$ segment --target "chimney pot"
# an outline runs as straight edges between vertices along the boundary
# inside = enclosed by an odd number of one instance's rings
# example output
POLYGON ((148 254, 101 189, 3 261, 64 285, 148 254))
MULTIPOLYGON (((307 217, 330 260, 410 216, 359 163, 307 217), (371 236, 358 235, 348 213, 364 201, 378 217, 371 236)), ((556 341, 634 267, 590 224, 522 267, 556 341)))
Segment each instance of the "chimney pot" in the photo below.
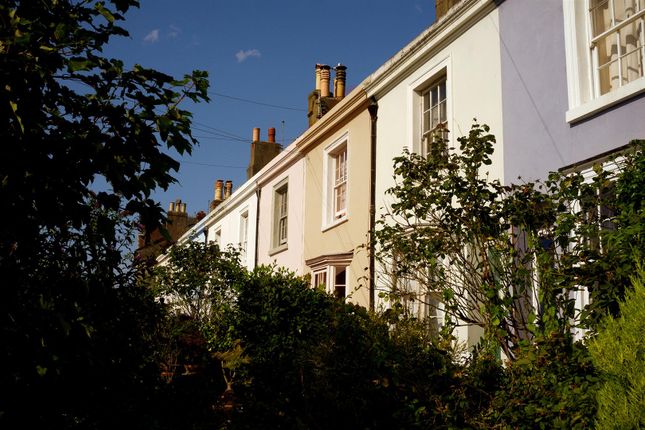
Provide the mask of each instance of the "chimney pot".
POLYGON ((168 212, 174 212, 175 210, 175 203, 170 201, 169 206, 168 212))
POLYGON ((187 211, 187 205, 186 203, 182 203, 181 206, 181 211, 182 213, 186 213, 187 211))
POLYGON ((346 71, 347 67, 339 63, 334 69, 335 73, 334 86, 334 97, 339 98, 345 98, 346 71))
POLYGON ((315 90, 321 91, 321 64, 317 63, 315 66, 315 90))
POLYGON ((231 194, 232 190, 232 182, 231 180, 227 180, 225 184, 224 197, 225 200, 229 198, 231 194))
POLYGON ((275 143, 275 139, 276 129, 272 127, 268 129, 268 142, 273 143, 275 143))
POLYGON ((223 180, 219 179, 218 179, 215 184, 215 192, 214 201, 219 202, 221 202, 222 198, 222 196, 223 180))
POLYGON ((259 142, 260 140, 260 128, 254 128, 253 131, 253 138, 252 142, 259 142))
POLYGON ((321 65, 321 70, 320 74, 321 78, 320 81, 321 87, 320 89, 321 93, 321 97, 329 97, 330 93, 330 66, 326 65, 321 65))

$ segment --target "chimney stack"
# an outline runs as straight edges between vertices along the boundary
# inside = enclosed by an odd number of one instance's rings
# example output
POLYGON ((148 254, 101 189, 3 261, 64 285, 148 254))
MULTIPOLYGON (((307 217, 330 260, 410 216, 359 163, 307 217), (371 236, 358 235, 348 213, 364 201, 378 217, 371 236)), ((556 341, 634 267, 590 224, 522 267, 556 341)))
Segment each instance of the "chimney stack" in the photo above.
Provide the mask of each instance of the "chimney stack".
POLYGON ((346 71, 347 67, 339 63, 334 69, 335 73, 334 86, 334 98, 345 98, 346 71))
POLYGON ((187 207, 185 203, 182 203, 181 199, 176 199, 175 202, 170 202, 169 207, 168 213, 172 213, 176 215, 178 214, 182 214, 186 213, 187 207))
POLYGON ((320 96, 323 97, 330 97, 330 66, 326 65, 320 65, 320 96))
POLYGON ((251 149, 249 165, 247 168, 247 179, 249 179, 259 172, 262 168, 281 152, 282 148, 280 144, 276 143, 276 129, 272 127, 268 129, 268 137, 267 141, 260 140, 259 133, 259 128, 254 128, 254 140, 251 144, 251 149))
POLYGON ((227 180, 225 184, 224 195, 224 200, 228 199, 231 195, 232 191, 232 182, 231 180, 227 180))
POLYGON ((447 14, 450 9, 461 0, 435 0, 435 20, 437 21, 445 15, 447 14))

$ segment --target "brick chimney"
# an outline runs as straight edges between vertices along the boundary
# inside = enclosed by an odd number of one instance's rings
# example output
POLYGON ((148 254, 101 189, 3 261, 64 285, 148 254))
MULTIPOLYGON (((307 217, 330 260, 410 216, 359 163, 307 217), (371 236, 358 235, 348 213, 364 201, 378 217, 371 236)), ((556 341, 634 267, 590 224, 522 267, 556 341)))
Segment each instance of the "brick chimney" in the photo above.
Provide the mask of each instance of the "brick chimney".
POLYGON ((436 16, 435 21, 439 21, 439 19, 446 15, 451 8, 462 0, 435 0, 435 8, 436 16))
POLYGON ((177 240, 197 222, 197 219, 188 215, 187 210, 187 205, 180 198, 168 204, 167 219, 164 227, 167 232, 162 232, 162 228, 157 228, 141 231, 138 237, 138 248, 135 252, 138 258, 142 258, 152 262, 155 257, 164 251, 177 240))
POLYGON ((223 180, 219 179, 215 182, 214 190, 215 190, 214 194, 214 198, 211 202, 210 204, 209 211, 212 211, 223 202, 222 194, 223 184, 223 180))
POLYGON ((334 81, 334 94, 330 94, 330 66, 323 64, 316 64, 315 72, 316 74, 316 88, 308 95, 308 124, 311 126, 341 100, 345 97, 346 79, 346 71, 347 67, 339 63, 334 69, 336 75, 334 81))
POLYGON ((253 128, 253 140, 251 144, 251 148, 250 161, 247 170, 247 179, 249 179, 259 172, 260 170, 282 151, 282 147, 275 140, 276 128, 269 128, 268 133, 268 141, 260 141, 260 128, 253 128))

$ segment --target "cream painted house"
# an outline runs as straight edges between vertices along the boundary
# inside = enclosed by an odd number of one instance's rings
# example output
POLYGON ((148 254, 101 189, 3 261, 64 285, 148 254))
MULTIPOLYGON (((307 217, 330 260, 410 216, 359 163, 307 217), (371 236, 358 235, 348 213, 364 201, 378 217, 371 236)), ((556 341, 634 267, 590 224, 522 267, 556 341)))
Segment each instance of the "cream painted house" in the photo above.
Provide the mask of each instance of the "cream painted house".
MULTIPOLYGON (((305 175, 304 211, 304 260, 306 272, 311 274, 312 286, 324 288, 330 293, 366 307, 370 306, 369 259, 368 234, 370 227, 370 132, 371 118, 368 109, 369 102, 362 89, 358 88, 346 96, 336 91, 335 97, 341 100, 314 124, 297 143, 299 151, 303 152, 305 175)), ((326 85, 324 78, 321 85, 326 85)))

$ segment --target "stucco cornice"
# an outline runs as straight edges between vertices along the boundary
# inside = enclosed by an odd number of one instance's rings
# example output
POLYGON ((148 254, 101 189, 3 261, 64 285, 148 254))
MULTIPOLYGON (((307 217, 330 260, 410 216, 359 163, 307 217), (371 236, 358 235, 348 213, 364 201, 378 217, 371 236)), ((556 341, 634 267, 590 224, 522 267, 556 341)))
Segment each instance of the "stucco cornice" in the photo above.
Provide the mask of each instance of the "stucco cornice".
POLYGON ((354 255, 354 251, 349 251, 345 253, 335 254, 322 255, 314 258, 308 259, 304 262, 307 266, 314 270, 321 268, 328 265, 339 264, 347 264, 351 263, 354 255))
POLYGON ((495 9, 500 0, 463 0, 450 10, 447 14, 416 38, 373 73, 364 80, 362 84, 367 96, 379 98, 417 69, 419 65, 455 40, 471 27, 495 9))

